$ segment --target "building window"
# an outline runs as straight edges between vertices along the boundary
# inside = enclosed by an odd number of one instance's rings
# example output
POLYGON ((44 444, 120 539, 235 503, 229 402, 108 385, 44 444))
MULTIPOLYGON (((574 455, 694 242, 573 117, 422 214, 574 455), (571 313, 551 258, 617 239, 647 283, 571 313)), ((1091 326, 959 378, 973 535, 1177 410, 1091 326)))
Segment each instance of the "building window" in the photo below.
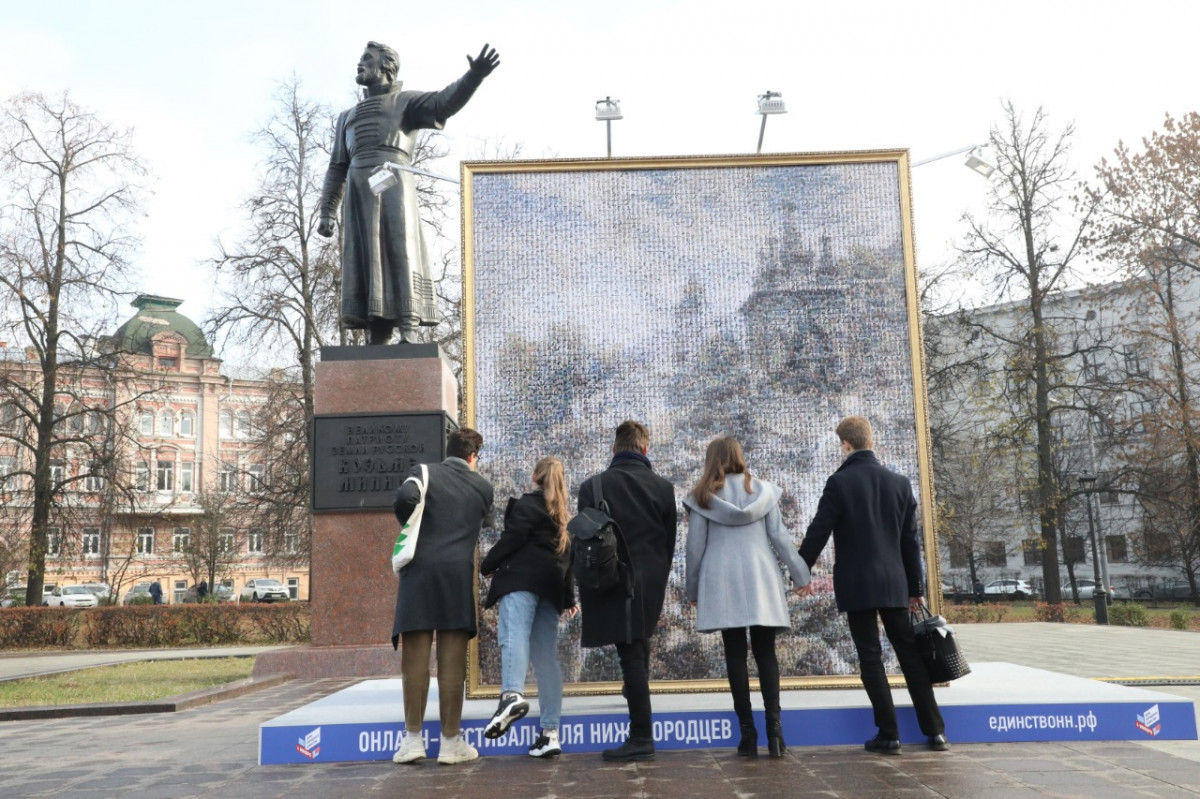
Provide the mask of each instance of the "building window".
POLYGON ((285 533, 284 542, 285 552, 289 554, 294 554, 298 552, 298 535, 295 533, 285 533))
POLYGON ((229 439, 233 438, 233 414, 229 411, 222 411, 219 416, 219 437, 223 439, 229 439))
POLYGON ((174 529, 173 538, 173 551, 176 553, 183 553, 188 551, 190 547, 190 528, 178 527, 174 529))
POLYGON ((154 431, 154 413, 146 409, 139 414, 139 432, 143 435, 152 435, 154 431))
POLYGON ((1102 355, 1097 352, 1085 352, 1082 357, 1083 359, 1083 367, 1082 371, 1084 379, 1087 383, 1098 383, 1104 381, 1105 373, 1102 355))
POLYGON ((261 464, 250 465, 248 472, 248 487, 250 491, 262 491, 265 487, 265 466, 261 464))
POLYGON ((1135 346, 1126 346, 1123 351, 1124 364, 1127 375, 1131 377, 1148 375, 1148 371, 1145 357, 1140 348, 1135 346))
POLYGON ((17 427, 18 411, 16 405, 10 401, 0 406, 0 430, 13 430, 17 427))
POLYGON ((1025 540, 1023 547, 1023 557, 1025 566, 1037 566, 1041 564, 1042 560, 1042 547, 1040 538, 1032 537, 1025 540))
POLYGON ((248 534, 248 552, 254 554, 262 554, 264 546, 264 537, 262 529, 251 529, 248 534))
POLYGON ((189 411, 184 411, 180 413, 179 430, 179 435, 182 436, 190 437, 195 435, 194 426, 194 415, 189 411))
POLYGON ((144 492, 149 490, 150 486, 149 481, 149 462, 145 460, 138 460, 135 466, 135 484, 136 490, 144 492))
POLYGON ((1120 492, 1113 490, 1116 486, 1111 473, 1100 472, 1098 482, 1101 488, 1098 494, 1098 500, 1100 505, 1115 505, 1120 504, 1121 498, 1120 492))
POLYGON ((1172 542, 1169 536, 1162 533, 1148 532, 1144 534, 1144 546, 1146 559, 1153 561, 1164 561, 1172 558, 1173 552, 1172 542))
POLYGON ((46 552, 47 556, 58 557, 61 553, 61 537, 60 528, 56 527, 47 528, 46 552))
POLYGON ((286 582, 287 584, 287 588, 290 598, 294 601, 299 599, 298 593, 299 589, 299 578, 293 577, 289 577, 286 582))
POLYGON ((103 468, 103 464, 98 461, 93 461, 89 463, 87 473, 84 479, 84 490, 88 492, 94 493, 102 491, 104 487, 103 468))
POLYGON ((190 493, 194 491, 195 481, 195 464, 192 462, 184 462, 180 464, 180 473, 179 490, 184 493, 190 493))
POLYGON ((154 529, 151 527, 139 528, 137 534, 137 553, 143 555, 152 555, 154 552, 154 529))
POLYGON ((58 486, 65 482, 66 474, 65 462, 61 460, 52 460, 50 464, 50 479, 53 485, 58 486))
POLYGON ((12 456, 0 456, 0 491, 12 491, 16 489, 17 479, 14 474, 16 470, 16 459, 12 456))
POLYGON ((100 532, 99 528, 84 528, 82 534, 82 550, 84 555, 98 555, 100 552, 100 532))
POLYGON ((1126 537, 1122 535, 1110 535, 1105 538, 1106 557, 1110 563, 1123 563, 1128 562, 1128 549, 1126 537))
POLYGON ((169 492, 173 491, 174 485, 174 461, 160 461, 156 463, 156 487, 159 492, 169 492))
POLYGON ((222 492, 233 493, 237 491, 237 470, 235 465, 231 464, 222 464, 220 474, 219 486, 222 492))
POLYGON ((237 438, 242 439, 250 438, 252 433, 251 418, 249 412, 242 412, 237 415, 236 421, 237 425, 236 432, 237 438))
POLYGON ((970 567, 970 551, 968 547, 957 541, 950 541, 949 548, 951 567, 961 569, 970 567))
POLYGON ((1064 562, 1068 564, 1076 564, 1081 563, 1085 560, 1084 539, 1082 536, 1066 536, 1063 540, 1063 554, 1064 562))
POLYGON ((173 602, 177 604, 182 603, 188 588, 187 580, 173 580, 174 595, 173 602))
POLYGON ((235 531, 231 528, 221 528, 218 534, 218 552, 227 554, 235 552, 235 531))
POLYGON ((158 360, 160 368, 167 370, 175 370, 178 365, 178 359, 173 357, 160 357, 158 360))
POLYGON ((104 413, 98 410, 91 410, 86 414, 87 418, 87 428, 89 433, 99 435, 105 431, 105 417, 104 413))
POLYGON ((988 567, 1003 568, 1007 566, 1007 555, 1005 546, 1003 542, 993 542, 985 542, 985 553, 986 563, 988 567))
POLYGON ((161 436, 171 436, 174 431, 174 416, 172 411, 168 409, 164 409, 160 412, 159 419, 159 426, 158 431, 161 436))

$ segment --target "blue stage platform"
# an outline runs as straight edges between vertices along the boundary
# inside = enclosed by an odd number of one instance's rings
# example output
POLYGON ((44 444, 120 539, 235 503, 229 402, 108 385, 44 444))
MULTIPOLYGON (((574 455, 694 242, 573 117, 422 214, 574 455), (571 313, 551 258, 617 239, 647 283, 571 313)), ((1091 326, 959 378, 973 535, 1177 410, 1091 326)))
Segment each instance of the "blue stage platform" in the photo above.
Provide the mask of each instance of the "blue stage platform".
MULTIPOLYGON (((1107 683, 1004 663, 978 663, 967 677, 935 690, 952 743, 1028 741, 1123 740, 1196 740, 1196 713, 1191 700, 1162 692, 1107 683)), ((271 764, 389 760, 398 745, 403 726, 401 679, 367 680, 266 722, 260 728, 259 763, 271 764)), ((789 746, 859 745, 876 732, 865 692, 860 688, 784 691, 782 698, 784 732, 789 746)), ((731 748, 737 745, 738 728, 727 693, 661 694, 653 696, 656 746, 662 750, 693 748, 731 748)), ((567 697, 560 729, 565 752, 593 752, 619 744, 626 737, 627 713, 621 696, 567 697)), ((537 733, 536 699, 529 715, 498 740, 484 740, 482 730, 495 708, 495 700, 468 700, 464 707, 463 731, 484 756, 525 754, 537 733)), ((923 743, 906 691, 894 690, 903 743, 923 743)), ((431 688, 424 730, 429 757, 436 757, 438 743, 436 680, 431 688)), ((761 740, 765 740, 761 710, 757 712, 761 740)))

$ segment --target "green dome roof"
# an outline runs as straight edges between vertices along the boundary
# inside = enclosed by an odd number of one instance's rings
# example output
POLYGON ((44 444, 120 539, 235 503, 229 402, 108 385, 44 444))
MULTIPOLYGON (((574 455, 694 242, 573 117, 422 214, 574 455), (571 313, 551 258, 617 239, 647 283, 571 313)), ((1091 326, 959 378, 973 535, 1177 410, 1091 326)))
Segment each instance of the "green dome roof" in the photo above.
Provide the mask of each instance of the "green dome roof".
POLYGON ((176 310, 183 300, 151 295, 140 295, 130 304, 138 309, 138 313, 122 325, 110 339, 113 349, 117 351, 153 355, 152 340, 154 336, 165 331, 172 331, 182 336, 187 342, 185 356, 193 358, 213 358, 213 351, 197 324, 176 310))

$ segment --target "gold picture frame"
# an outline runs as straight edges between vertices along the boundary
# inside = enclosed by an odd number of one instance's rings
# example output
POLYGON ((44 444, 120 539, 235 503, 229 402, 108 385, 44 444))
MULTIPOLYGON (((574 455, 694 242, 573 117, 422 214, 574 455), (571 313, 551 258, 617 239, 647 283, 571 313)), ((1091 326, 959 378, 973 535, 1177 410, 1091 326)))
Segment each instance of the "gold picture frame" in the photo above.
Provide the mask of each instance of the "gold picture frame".
MULTIPOLYGON (((704 447, 713 436, 730 432, 742 439, 751 471, 784 487, 783 518, 799 542, 827 476, 841 463, 833 428, 841 416, 859 412, 873 420, 880 459, 911 477, 920 502, 931 606, 938 613, 940 594, 921 330, 912 229, 907 150, 746 156, 469 162, 462 164, 464 423, 483 433, 487 455, 480 470, 496 484, 498 516, 507 496, 523 493, 536 457, 556 453, 566 464, 572 497, 585 477, 605 467, 614 426, 627 417, 646 422, 651 430, 651 458, 683 497, 700 472, 704 447)), ((818 592, 793 613, 793 625, 805 607, 795 642, 781 639, 781 673, 789 689, 860 685, 848 632, 833 605, 829 549, 814 570, 818 592)), ((723 663, 713 660, 720 636, 687 635, 678 605, 686 523, 681 512, 676 562, 653 661, 652 687, 656 692, 725 690, 723 663)), ((568 693, 616 693, 621 687, 611 659, 579 650, 562 647, 568 693)), ((470 646, 469 695, 494 697, 499 691, 494 611, 481 610, 480 635, 470 646)), ((483 551, 496 539, 499 530, 484 533, 483 551)))

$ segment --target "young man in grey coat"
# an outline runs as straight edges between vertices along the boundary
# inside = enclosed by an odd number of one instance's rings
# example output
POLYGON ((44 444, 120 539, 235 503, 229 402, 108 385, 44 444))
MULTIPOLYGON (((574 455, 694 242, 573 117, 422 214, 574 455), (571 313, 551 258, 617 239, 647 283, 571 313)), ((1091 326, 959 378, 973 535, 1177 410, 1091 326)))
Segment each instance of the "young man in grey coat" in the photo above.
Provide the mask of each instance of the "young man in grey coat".
POLYGON ((915 645, 909 614, 924 605, 922 558, 916 518, 916 503, 909 479, 882 466, 873 452, 873 433, 868 419, 854 415, 840 421, 836 429, 846 459, 827 481, 814 518, 798 551, 811 569, 832 534, 835 546, 834 591, 838 610, 845 613, 860 662, 860 677, 871 702, 878 734, 864 744, 867 751, 898 756, 901 746, 892 695, 883 664, 877 621, 881 620, 898 659, 922 731, 934 751, 944 751, 950 748, 927 670, 915 645))
MULTIPOLYGON (((402 676, 405 723, 405 738, 392 760, 397 763, 412 763, 426 757, 422 729, 430 680, 429 663, 433 639, 436 631, 441 737, 438 763, 453 764, 477 759, 478 753, 461 734, 461 717, 466 676, 467 644, 477 633, 474 563, 479 534, 493 508, 493 486, 475 471, 483 441, 479 432, 463 427, 449 435, 446 459, 440 464, 428 464, 428 483, 419 537, 413 560, 400 571, 392 640, 394 647, 402 642, 402 676)), ((420 489, 408 479, 397 492, 393 511, 402 526, 409 518, 420 500, 420 489)), ((421 477, 419 466, 410 475, 421 477)))

